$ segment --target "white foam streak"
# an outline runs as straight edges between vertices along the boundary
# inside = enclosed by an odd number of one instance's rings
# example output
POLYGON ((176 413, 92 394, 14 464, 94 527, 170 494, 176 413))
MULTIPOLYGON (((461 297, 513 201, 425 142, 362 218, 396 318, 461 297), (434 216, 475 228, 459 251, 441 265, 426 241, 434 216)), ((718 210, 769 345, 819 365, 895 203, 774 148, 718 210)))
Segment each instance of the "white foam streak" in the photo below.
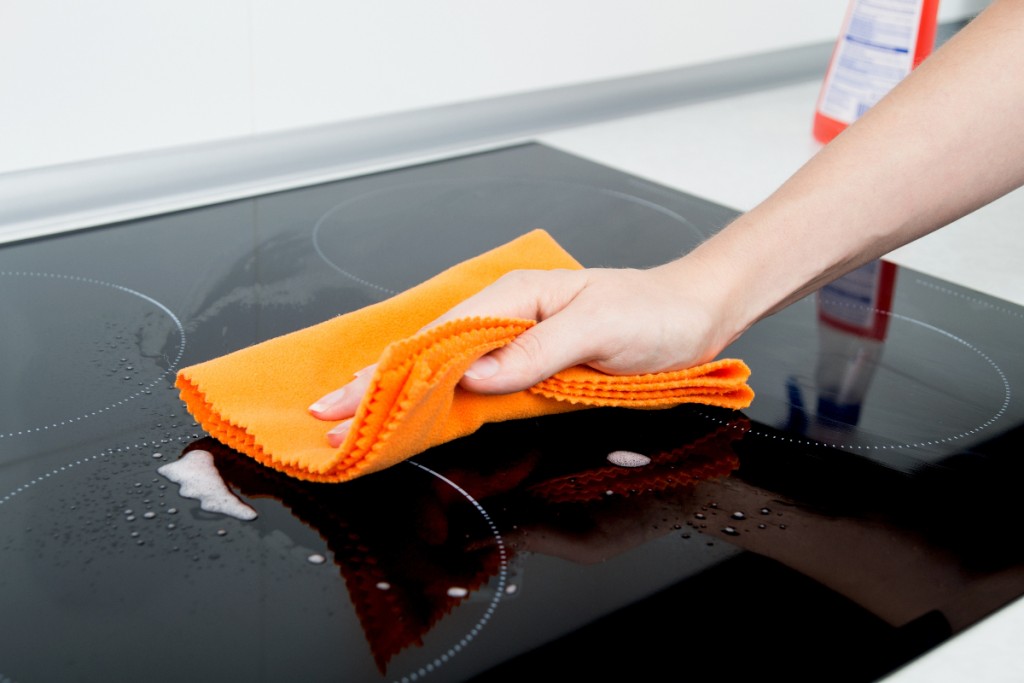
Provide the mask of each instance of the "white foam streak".
POLYGON ((228 489, 215 466, 212 454, 204 450, 197 449, 189 452, 177 461, 162 466, 156 471, 179 486, 179 496, 199 500, 201 509, 207 511, 226 515, 244 521, 250 521, 257 518, 256 511, 243 502, 228 489))
POLYGON ((620 451, 612 451, 607 456, 607 460, 612 464, 623 467, 641 467, 651 463, 651 458, 645 455, 629 451, 620 451))

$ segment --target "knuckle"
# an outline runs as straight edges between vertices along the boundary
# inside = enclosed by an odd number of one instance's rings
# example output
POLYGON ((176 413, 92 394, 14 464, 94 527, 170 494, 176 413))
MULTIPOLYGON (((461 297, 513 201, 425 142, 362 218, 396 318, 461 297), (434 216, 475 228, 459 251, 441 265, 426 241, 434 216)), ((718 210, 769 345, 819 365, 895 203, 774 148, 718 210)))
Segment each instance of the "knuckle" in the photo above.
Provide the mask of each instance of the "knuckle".
POLYGON ((515 290, 527 285, 536 278, 540 271, 520 269, 507 272, 501 275, 495 282, 495 286, 509 288, 515 290))

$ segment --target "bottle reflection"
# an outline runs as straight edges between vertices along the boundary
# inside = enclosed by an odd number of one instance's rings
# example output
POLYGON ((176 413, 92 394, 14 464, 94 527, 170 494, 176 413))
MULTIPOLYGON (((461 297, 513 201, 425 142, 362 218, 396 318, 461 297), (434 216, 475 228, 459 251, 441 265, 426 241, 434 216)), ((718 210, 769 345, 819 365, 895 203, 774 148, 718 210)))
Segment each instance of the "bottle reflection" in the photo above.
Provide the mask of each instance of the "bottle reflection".
POLYGON ((813 417, 809 417, 798 387, 793 379, 787 387, 793 411, 789 427, 820 441, 827 442, 848 438, 860 422, 862 408, 883 353, 890 315, 897 267, 891 262, 876 260, 863 266, 824 286, 816 294, 819 349, 814 378, 817 400, 813 417))

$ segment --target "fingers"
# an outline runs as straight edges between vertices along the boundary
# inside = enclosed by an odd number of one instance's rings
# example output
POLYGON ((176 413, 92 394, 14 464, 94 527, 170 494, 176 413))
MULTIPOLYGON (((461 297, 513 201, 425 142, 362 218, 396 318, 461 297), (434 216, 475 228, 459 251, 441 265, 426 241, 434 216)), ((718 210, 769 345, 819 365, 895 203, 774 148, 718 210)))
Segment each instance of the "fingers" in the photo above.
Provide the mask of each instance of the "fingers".
POLYGON ((582 271, 556 269, 547 271, 523 270, 508 273, 480 292, 457 305, 426 327, 431 327, 453 319, 478 316, 530 319, 539 322, 506 346, 476 360, 468 369, 460 384, 465 388, 478 393, 493 394, 511 393, 525 389, 566 367, 577 363, 586 352, 585 345, 581 344, 581 331, 573 332, 572 317, 566 309, 587 285, 588 276, 582 271))
MULTIPOLYGON (((524 271, 511 272, 472 297, 465 300, 421 329, 426 330, 453 319, 469 317, 505 317, 542 320, 565 306, 586 282, 581 272, 568 270, 524 271)), ((500 354, 481 358, 470 368, 469 377, 479 377, 481 389, 487 393, 507 393, 528 387, 560 369, 564 354, 553 354, 535 344, 528 338, 513 342, 514 347, 500 354), (492 377, 500 370, 496 362, 502 363, 499 378, 492 377)), ((354 415, 363 396, 369 387, 376 366, 372 365, 358 372, 354 380, 317 400, 308 409, 312 415, 323 420, 344 420, 354 415)))
MULTIPOLYGON (((524 390, 565 368, 599 358, 607 345, 607 326, 595 325, 594 304, 580 303, 579 296, 588 287, 589 275, 581 270, 554 270, 550 271, 515 271, 504 276, 482 291, 458 304, 422 329, 426 330, 453 319, 469 317, 496 317, 530 319, 538 323, 503 347, 478 359, 469 367, 460 383, 465 389, 484 394, 505 394, 524 390)), ((327 433, 327 440, 334 447, 341 446, 351 426, 351 420, 372 380, 374 365, 360 372, 349 384, 320 398, 309 407, 309 412, 320 420, 343 420, 327 433)), ((600 310, 607 303, 600 297, 590 297, 600 310)))
POLYGON ((593 330, 569 309, 565 309, 560 314, 544 320, 521 334, 508 344, 480 358, 469 367, 459 384, 464 388, 480 394, 504 394, 524 390, 568 367, 587 362, 593 358, 593 330))
POLYGON ((605 295, 592 295, 586 283, 571 298, 555 310, 541 310, 538 323, 518 336, 508 344, 479 359, 468 370, 460 383, 465 389, 481 394, 497 394, 517 392, 528 388, 569 367, 604 360, 617 353, 616 344, 625 337, 623 316, 611 316, 611 323, 608 312, 609 303, 605 295))
POLYGON ((347 436, 353 421, 351 418, 343 421, 327 432, 327 440, 330 446, 337 448, 341 446, 347 436))
POLYGON ((371 365, 355 373, 355 377, 352 381, 340 388, 323 396, 311 405, 308 409, 313 416, 323 420, 343 420, 327 432, 326 437, 328 444, 332 447, 336 448, 341 446, 347 436, 352 424, 352 418, 371 382, 376 365, 371 365))
POLYGON ((363 396, 370 384, 376 365, 371 365, 356 373, 352 381, 340 388, 323 396, 311 405, 308 410, 313 416, 323 420, 343 420, 354 415, 363 396))

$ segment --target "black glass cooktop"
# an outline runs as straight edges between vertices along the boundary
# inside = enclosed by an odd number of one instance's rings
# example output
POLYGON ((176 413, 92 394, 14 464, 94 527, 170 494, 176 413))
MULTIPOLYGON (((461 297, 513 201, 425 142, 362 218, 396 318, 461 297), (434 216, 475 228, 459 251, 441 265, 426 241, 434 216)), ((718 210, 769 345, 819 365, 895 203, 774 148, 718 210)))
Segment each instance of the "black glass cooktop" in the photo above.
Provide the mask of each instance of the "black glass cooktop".
POLYGON ((175 370, 384 299, 450 266, 535 228, 545 228, 584 265, 646 267, 684 253, 734 218, 735 211, 540 145, 529 144, 347 180, 0 247, 0 682, 73 681, 499 681, 539 674, 567 677, 623 675, 639 680, 715 675, 721 680, 872 681, 934 647, 1024 593, 1024 559, 1013 531, 1021 474, 1024 309, 883 261, 871 264, 759 324, 725 353, 748 362, 757 398, 741 413, 692 405, 665 411, 596 410, 493 425, 377 474, 336 486, 300 482, 268 470, 213 441, 191 421, 172 386, 175 370), (230 501, 257 517, 205 510, 160 469, 198 451, 208 453, 230 501), (616 450, 648 456, 647 465, 626 468, 607 459, 616 450))

